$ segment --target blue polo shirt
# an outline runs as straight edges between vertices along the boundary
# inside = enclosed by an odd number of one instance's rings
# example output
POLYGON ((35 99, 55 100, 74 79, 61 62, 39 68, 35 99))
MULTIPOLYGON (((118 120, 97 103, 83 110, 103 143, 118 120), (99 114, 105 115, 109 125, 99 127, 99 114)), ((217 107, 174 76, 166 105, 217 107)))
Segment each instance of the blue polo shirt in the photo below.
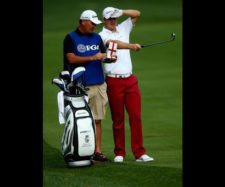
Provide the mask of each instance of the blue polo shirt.
POLYGON ((86 69, 84 77, 85 77, 85 84, 88 85, 93 85, 100 84, 104 83, 104 75, 102 67, 102 64, 100 60, 94 60, 84 64, 73 64, 69 63, 66 57, 66 54, 71 52, 78 56, 92 56, 98 53, 99 52, 105 53, 106 51, 103 42, 101 38, 97 33, 83 34, 77 29, 76 31, 71 32, 67 34, 64 40, 64 70, 68 70, 70 73, 77 67, 83 66, 86 69))

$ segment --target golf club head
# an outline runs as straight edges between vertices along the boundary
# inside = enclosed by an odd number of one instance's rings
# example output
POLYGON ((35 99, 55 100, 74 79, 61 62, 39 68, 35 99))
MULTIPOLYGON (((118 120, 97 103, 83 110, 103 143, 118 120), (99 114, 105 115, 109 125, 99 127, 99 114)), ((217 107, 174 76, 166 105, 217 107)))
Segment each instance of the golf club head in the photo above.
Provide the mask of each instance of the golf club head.
POLYGON ((66 70, 62 71, 61 71, 59 75, 60 78, 63 79, 66 84, 70 83, 71 79, 69 71, 64 71, 66 70))
POLYGON ((85 68, 83 67, 77 67, 79 68, 75 68, 71 75, 71 82, 78 82, 83 83, 82 80, 82 78, 85 72, 85 68))
POLYGON ((171 39, 174 40, 175 40, 176 34, 174 33, 171 34, 171 39))

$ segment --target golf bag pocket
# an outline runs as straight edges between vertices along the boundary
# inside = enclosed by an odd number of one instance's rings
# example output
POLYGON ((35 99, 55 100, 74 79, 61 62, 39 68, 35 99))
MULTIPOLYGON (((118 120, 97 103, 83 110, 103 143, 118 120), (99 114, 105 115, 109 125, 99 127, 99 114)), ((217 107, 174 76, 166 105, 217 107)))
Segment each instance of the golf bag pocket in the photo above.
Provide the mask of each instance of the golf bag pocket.
MULTIPOLYGON (((76 162, 85 161, 89 161, 93 155, 95 151, 95 125, 93 117, 90 109, 84 97, 85 96, 72 96, 64 95, 64 106, 65 126, 64 131, 61 142, 62 149, 62 153, 67 164, 68 162, 73 163, 73 166, 77 166, 76 162)), ((90 165, 90 161, 85 163, 90 165)))
POLYGON ((91 157, 94 153, 95 149, 94 140, 95 142, 94 131, 92 127, 92 122, 91 118, 87 117, 89 118, 82 118, 77 120, 77 124, 78 138, 79 143, 78 144, 78 153, 80 157, 90 155, 91 157))

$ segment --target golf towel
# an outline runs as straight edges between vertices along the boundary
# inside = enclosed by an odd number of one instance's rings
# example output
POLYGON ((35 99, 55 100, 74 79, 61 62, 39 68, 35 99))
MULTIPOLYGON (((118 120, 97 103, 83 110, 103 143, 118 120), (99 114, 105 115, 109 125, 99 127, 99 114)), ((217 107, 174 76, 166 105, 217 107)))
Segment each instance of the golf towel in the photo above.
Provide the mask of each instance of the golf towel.
POLYGON ((61 125, 65 123, 64 112, 64 98, 63 93, 65 92, 61 91, 60 92, 59 91, 57 95, 58 107, 58 114, 60 126, 61 125))

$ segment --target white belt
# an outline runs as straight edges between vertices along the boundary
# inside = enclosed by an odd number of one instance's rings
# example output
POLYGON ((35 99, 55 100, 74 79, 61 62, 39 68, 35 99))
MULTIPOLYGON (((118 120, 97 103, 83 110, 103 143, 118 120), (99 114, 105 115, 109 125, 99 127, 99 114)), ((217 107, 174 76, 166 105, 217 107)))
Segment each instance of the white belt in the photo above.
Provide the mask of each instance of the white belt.
POLYGON ((126 74, 107 74, 108 77, 119 78, 126 78, 130 77, 132 73, 128 73, 126 74))

